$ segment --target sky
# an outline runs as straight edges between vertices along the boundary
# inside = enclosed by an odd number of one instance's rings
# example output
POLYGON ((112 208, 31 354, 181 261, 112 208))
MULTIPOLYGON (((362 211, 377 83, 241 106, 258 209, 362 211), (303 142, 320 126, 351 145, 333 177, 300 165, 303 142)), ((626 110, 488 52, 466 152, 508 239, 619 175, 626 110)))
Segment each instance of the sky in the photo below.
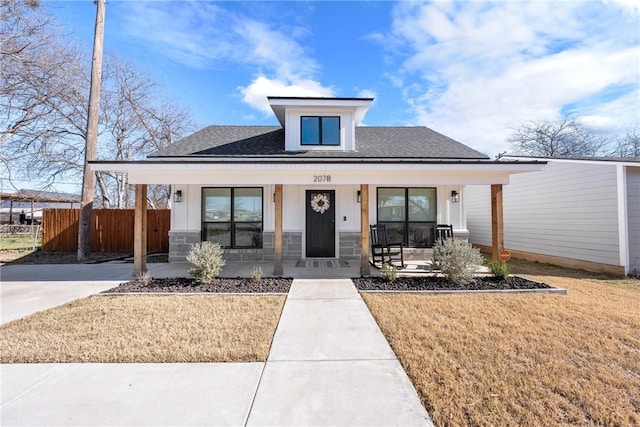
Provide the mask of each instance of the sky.
MULTIPOLYGON (((431 2, 351 1, 319 1, 241 2, 108 0, 106 8, 104 47, 152 74, 161 84, 163 93, 189 109, 199 127, 215 124, 253 125, 278 124, 267 103, 266 96, 375 97, 375 101, 361 124, 380 126, 427 126, 492 157, 509 149, 508 137, 521 125, 532 120, 556 120, 567 114, 577 114, 594 132, 613 137, 640 126, 640 3, 634 0, 540 1, 435 1, 431 2)), ((44 1, 42 5, 57 17, 67 33, 91 51, 96 9, 92 0, 76 1, 44 1)))

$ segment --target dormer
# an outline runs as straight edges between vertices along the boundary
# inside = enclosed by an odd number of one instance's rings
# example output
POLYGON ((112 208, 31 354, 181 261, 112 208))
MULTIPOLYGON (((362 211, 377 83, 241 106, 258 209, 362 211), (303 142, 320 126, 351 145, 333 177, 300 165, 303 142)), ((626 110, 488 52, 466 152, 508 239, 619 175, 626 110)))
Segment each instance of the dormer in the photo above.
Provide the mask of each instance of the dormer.
POLYGON ((356 151, 355 140, 355 128, 361 120, 373 101, 373 98, 330 98, 284 97, 268 97, 268 101, 278 120, 285 131, 285 151, 292 151, 356 151))

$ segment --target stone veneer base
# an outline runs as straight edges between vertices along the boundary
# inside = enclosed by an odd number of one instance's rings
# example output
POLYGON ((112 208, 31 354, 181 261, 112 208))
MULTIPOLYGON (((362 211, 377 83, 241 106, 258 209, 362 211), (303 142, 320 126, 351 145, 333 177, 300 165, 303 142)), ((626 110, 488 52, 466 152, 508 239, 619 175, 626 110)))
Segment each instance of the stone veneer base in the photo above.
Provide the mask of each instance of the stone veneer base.
MULTIPOLYGON (((263 232, 263 249, 225 249, 224 254, 225 260, 234 262, 270 262, 274 260, 274 232, 263 232)), ((187 253, 192 245, 201 241, 201 231, 169 231, 169 262, 185 262, 187 253)), ((356 261, 360 259, 360 232, 339 232, 339 249, 340 259, 345 260, 356 261)), ((283 261, 294 261, 302 258, 302 232, 283 232, 283 261)), ((432 259, 432 248, 404 248, 404 257, 408 260, 417 260, 432 259)), ((456 232, 454 237, 467 240, 468 232, 456 232)))

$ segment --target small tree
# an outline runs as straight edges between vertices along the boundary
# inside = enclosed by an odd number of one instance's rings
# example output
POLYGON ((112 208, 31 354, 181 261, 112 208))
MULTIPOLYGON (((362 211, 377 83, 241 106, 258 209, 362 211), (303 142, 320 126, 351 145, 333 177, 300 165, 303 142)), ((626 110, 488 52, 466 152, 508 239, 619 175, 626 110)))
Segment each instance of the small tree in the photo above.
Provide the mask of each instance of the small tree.
POLYGON ((617 141, 615 150, 611 154, 611 156, 622 157, 640 157, 640 129, 628 130, 625 136, 621 138, 617 141))
POLYGON ((450 239, 438 240, 433 249, 433 263, 439 266, 443 275, 452 283, 461 284, 466 284, 473 281, 473 276, 477 266, 483 264, 483 258, 480 252, 477 248, 473 248, 467 241, 451 238, 450 239))
POLYGON ((603 151, 607 142, 606 140, 589 131, 576 116, 567 115, 560 122, 538 121, 532 121, 517 128, 512 136, 508 139, 515 154, 545 157, 590 157, 604 154, 603 151))
POLYGON ((194 266, 189 271, 199 283, 211 283, 219 274, 222 268, 225 264, 223 257, 223 250, 218 243, 214 243, 207 241, 194 244, 185 258, 194 266))

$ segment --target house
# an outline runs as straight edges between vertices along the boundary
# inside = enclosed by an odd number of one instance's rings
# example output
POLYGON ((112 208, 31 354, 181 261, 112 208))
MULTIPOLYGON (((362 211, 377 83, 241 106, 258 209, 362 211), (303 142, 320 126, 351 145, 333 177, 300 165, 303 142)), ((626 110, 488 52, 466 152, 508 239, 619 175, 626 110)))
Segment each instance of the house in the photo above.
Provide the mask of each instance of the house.
MULTIPOLYGON (((145 200, 146 184, 171 184, 174 192, 170 236, 170 261, 182 261, 193 243, 208 240, 220 243, 225 248, 225 258, 230 261, 274 261, 274 274, 282 274, 282 260, 324 258, 359 261, 362 275, 369 273, 369 224, 385 223, 393 240, 403 240, 408 256, 421 256, 434 242, 433 228, 436 223, 452 224, 457 237, 467 238, 468 233, 461 194, 465 184, 495 185, 494 205, 500 203, 501 184, 507 184, 512 174, 541 170, 546 162, 536 160, 497 162, 466 146, 426 127, 386 127, 360 126, 361 120, 373 102, 373 98, 331 98, 267 97, 280 126, 209 126, 138 161, 91 161, 92 170, 126 172, 130 183, 137 184, 137 201, 145 200)), ((143 248, 144 236, 138 235, 136 272, 144 270, 143 248)), ((146 209, 145 203, 137 202, 136 210, 146 209)), ((142 223, 137 229, 144 233, 142 223)))
MULTIPOLYGON (((549 162, 544 170, 523 175, 513 176, 510 184, 504 188, 504 245, 515 257, 596 271, 604 271, 619 274, 627 274, 640 271, 640 158, 538 158, 506 156, 499 160, 510 163, 515 160, 537 160, 549 162)), ((491 246, 491 221, 486 211, 489 205, 487 200, 489 189, 485 186, 469 186, 464 189, 470 242, 482 246, 491 246)))

